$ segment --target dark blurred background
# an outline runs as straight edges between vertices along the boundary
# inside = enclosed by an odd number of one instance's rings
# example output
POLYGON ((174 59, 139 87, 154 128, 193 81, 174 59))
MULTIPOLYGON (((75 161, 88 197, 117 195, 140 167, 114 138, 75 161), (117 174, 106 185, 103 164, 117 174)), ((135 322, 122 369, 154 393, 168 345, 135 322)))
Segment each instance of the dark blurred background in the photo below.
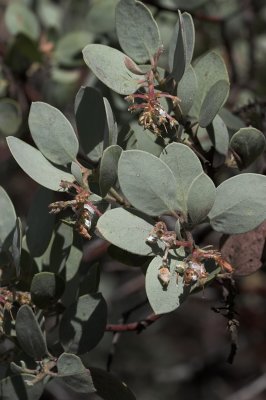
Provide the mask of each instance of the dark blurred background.
MULTIPOLYGON (((222 294, 218 284, 192 296, 175 312, 161 318, 140 334, 134 332, 117 335, 107 332, 101 343, 85 357, 86 364, 106 368, 108 362, 111 370, 127 383, 139 400, 155 400, 261 400, 266 399, 266 278, 262 249, 258 256, 257 271, 250 275, 236 278, 238 293, 235 308, 238 313, 239 326, 238 349, 232 365, 227 362, 230 346, 230 339, 227 328, 227 320, 210 308, 221 306, 222 294)), ((24 223, 37 186, 18 166, 11 156, 5 142, 5 136, 15 135, 32 144, 27 122, 30 102, 39 100, 47 102, 61 109, 74 125, 73 111, 75 95, 81 85, 88 85, 100 88, 110 102, 120 128, 128 117, 127 106, 120 96, 103 87, 83 63, 81 51, 86 44, 94 42, 106 44, 118 48, 114 25, 114 10, 118 0, 20 0, 19 3, 27 6, 31 13, 24 15, 21 10, 21 20, 15 20, 10 6, 14 1, 0 0, 0 183, 7 191, 13 201, 18 214, 24 223)), ((176 8, 190 12, 194 18, 196 33, 195 58, 213 48, 219 50, 225 59, 231 79, 231 94, 226 107, 243 119, 246 125, 251 124, 266 133, 266 4, 265 0, 156 0, 143 2, 149 6, 158 23, 166 51, 177 17, 176 8)), ((152 312, 145 300, 144 277, 140 269, 115 262, 107 252, 107 248, 99 239, 95 239, 84 247, 84 265, 91 265, 99 260, 103 271, 100 287, 109 305, 109 323, 118 323, 126 311, 136 308, 129 316, 129 322, 144 318, 152 312)), ((52 384, 41 399, 85 399, 52 384)), ((199 245, 212 244, 219 248, 220 236, 203 227, 195 233, 199 245)), ((261 157, 248 171, 265 173, 265 158, 261 157)), ((256 242, 250 236, 241 240, 244 247, 239 250, 239 255, 256 242)), ((258 233, 264 249, 265 228, 258 233)), ((162 66, 166 68, 166 57, 162 57, 162 66)))

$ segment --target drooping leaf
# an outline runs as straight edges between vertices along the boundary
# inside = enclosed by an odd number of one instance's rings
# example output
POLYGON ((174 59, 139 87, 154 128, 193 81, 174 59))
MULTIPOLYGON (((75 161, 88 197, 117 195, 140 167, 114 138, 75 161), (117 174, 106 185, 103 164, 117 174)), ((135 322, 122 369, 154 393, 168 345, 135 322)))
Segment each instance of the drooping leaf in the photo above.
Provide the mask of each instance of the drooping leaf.
POLYGON ((15 324, 17 338, 22 349, 31 357, 35 360, 39 361, 48 354, 48 352, 45 339, 35 316, 31 308, 27 305, 22 305, 19 309, 16 318, 16 326, 15 324))
MULTIPOLYGON (((140 84, 139 82, 142 77, 131 72, 126 66, 125 62, 128 57, 118 50, 101 44, 88 44, 83 50, 84 61, 97 77, 107 86, 111 89, 120 94, 126 95, 134 93, 139 88, 140 84)), ((134 64, 133 60, 130 61, 134 64)))
POLYGON ((167 146, 161 154, 160 159, 165 162, 172 171, 175 177, 176 182, 177 186, 176 187, 178 202, 180 205, 180 210, 186 213, 187 209, 187 196, 190 185, 193 180, 197 176, 202 173, 202 167, 200 162, 198 158, 192 150, 187 146, 180 143, 172 143, 167 146))
POLYGON ((227 155, 229 146, 229 136, 227 128, 224 122, 220 116, 216 115, 212 122, 212 124, 207 127, 207 131, 214 147, 217 152, 225 156, 227 155))
POLYGON ((5 13, 5 23, 8 29, 11 34, 16 35, 21 33, 33 40, 37 41, 39 37, 40 32, 40 28, 36 17, 32 11, 28 7, 23 4, 19 2, 11 2, 8 6, 5 13))
POLYGON ((181 100, 179 107, 181 108, 183 115, 187 115, 188 114, 193 103, 194 97, 197 92, 198 86, 197 78, 194 70, 192 66, 190 65, 189 65, 186 70, 182 78, 178 84, 177 91, 177 95, 181 100))
POLYGON ((159 30, 157 24, 150 11, 142 2, 134 0, 121 0, 116 7, 116 30, 119 42, 122 50, 138 63, 144 63, 150 60, 160 47, 161 43, 159 30))
POLYGON ((105 107, 103 97, 97 89, 90 87, 81 87, 77 95, 75 107, 76 123, 80 141, 82 148, 91 161, 98 162, 102 156, 104 141, 104 137, 106 126, 106 118, 105 107))
POLYGON ((169 56, 169 64, 171 73, 176 81, 179 82, 184 74, 186 68, 187 62, 187 57, 186 46, 187 48, 186 34, 183 17, 180 11, 178 9, 178 20, 174 29, 173 36, 170 43, 169 56))
POLYGON ((20 374, 18 375, 10 376, 0 381, 0 396, 1 400, 39 400, 43 392, 44 388, 43 381, 36 382, 33 385, 29 383, 37 377, 35 375, 25 374, 20 374))
POLYGON ((245 123, 237 116, 227 109, 223 107, 219 112, 219 115, 222 119, 226 125, 228 129, 232 130, 233 131, 237 131, 242 128, 245 127, 245 123))
POLYGON ((60 325, 60 339, 65 351, 80 354, 84 353, 94 348, 101 339, 104 333, 107 319, 107 308, 105 300, 99 292, 98 294, 94 294, 81 296, 78 300, 65 310, 60 325))
POLYGON ((37 307, 41 309, 45 309, 50 307, 57 302, 57 301, 62 295, 64 291, 65 284, 63 279, 59 276, 51 272, 41 272, 34 275, 31 285, 30 291, 32 300, 37 307))
POLYGON ((7 98, 5 98, 0 100, 0 135, 7 136, 16 134, 21 124, 22 120, 21 110, 19 104, 15 101, 11 99, 7 98))
POLYGON ((217 114, 225 102, 228 96, 229 92, 229 82, 225 80, 219 80, 211 87, 204 98, 200 109, 199 120, 199 124, 201 127, 205 127, 209 125, 217 114))
POLYGON ((265 138, 262 132, 256 129, 251 127, 242 128, 237 132, 233 135, 230 141, 230 147, 237 155, 236 160, 240 169, 242 169, 247 167, 254 161, 264 152, 266 144, 265 138))
POLYGON ((90 367, 91 376, 98 395, 104 400, 112 400, 116 399, 123 400, 136 400, 135 396, 125 383, 123 382, 114 375, 104 370, 99 369, 94 367, 90 367))
POLYGON ((111 243, 129 252, 140 255, 152 255, 154 251, 159 250, 159 246, 152 247, 146 244, 146 240, 152 230, 153 226, 141 218, 121 208, 115 208, 104 213, 97 222, 97 229, 102 237, 111 243))
POLYGON ((70 174, 54 167, 42 154, 41 152, 19 139, 11 136, 7 138, 7 142, 10 150, 13 156, 16 160, 20 167, 34 180, 38 183, 47 188, 56 191, 61 190, 60 185, 61 180, 69 181, 70 182, 74 180, 74 177, 70 174))
POLYGON ((87 31, 71 31, 65 35, 60 38, 56 44, 54 55, 55 61, 64 66, 69 67, 76 67, 82 65, 82 50, 87 44, 92 43, 94 38, 92 34, 87 31))
POLYGON ((118 161, 122 152, 122 148, 117 145, 107 147, 103 154, 100 167, 100 171, 99 182, 102 196, 105 197, 108 192, 115 184, 117 180, 118 161))
POLYGON ((200 222, 206 218, 214 203, 216 194, 216 189, 214 184, 212 180, 203 172, 193 180, 189 189, 188 192, 187 204, 188 208, 188 213, 193 224, 195 224, 200 222))
POLYGON ((92 393, 96 391, 95 387, 94 387, 91 375, 89 370, 85 368, 80 358, 76 355, 67 353, 63 353, 58 359, 57 363, 58 375, 61 380, 74 391, 80 393, 92 393))
POLYGON ((157 215, 182 208, 178 198, 176 190, 176 183, 174 175, 168 166, 161 160, 147 152, 136 150, 130 150, 122 152, 118 165, 118 173, 119 181, 122 191, 132 205, 138 209, 149 215, 157 215))
POLYGON ((107 124, 109 140, 108 143, 109 146, 114 145, 117 143, 118 131, 117 124, 115 120, 114 115, 111 108, 110 104, 107 98, 103 97, 105 109, 107 124))
POLYGON ((26 237, 27 245, 29 249, 32 256, 35 257, 41 256, 47 248, 52 235, 53 228, 55 219, 54 214, 49 214, 48 205, 53 202, 53 192, 42 187, 40 187, 37 192, 33 199, 29 212, 27 219, 27 224, 26 237))
POLYGON ((266 177, 258 174, 248 173, 238 175, 223 182, 217 189, 215 202, 208 216, 212 226, 216 231, 231 234, 243 233, 251 230, 255 228, 266 219, 265 197, 266 195, 266 177))
POLYGON ((169 268, 170 274, 169 279, 169 283, 165 288, 162 284, 158 277, 159 271, 163 264, 162 256, 157 256, 150 263, 146 273, 145 283, 147 295, 150 304, 153 310, 157 314, 162 314, 170 312, 178 308, 185 297, 185 291, 183 281, 181 277, 178 278, 176 271, 176 267, 177 261, 171 258, 169 262, 169 268))
POLYGON ((31 106, 29 117, 29 125, 32 136, 37 146, 44 156, 54 163, 63 165, 75 160, 78 150, 78 140, 71 124, 59 110, 49 104, 41 102, 34 102, 31 106))
POLYGON ((81 185, 79 186, 83 186, 83 180, 82 171, 80 165, 75 162, 72 162, 71 165, 71 172, 73 176, 74 176, 76 181, 81 185))
POLYGON ((16 276, 19 277, 20 273, 20 263, 22 244, 22 224, 20 218, 17 218, 16 223, 15 231, 14 231, 12 243, 12 253, 13 263, 15 267, 16 271, 16 276))
MULTIPOLYGON (((0 246, 2 246, 14 229, 16 225, 16 213, 13 204, 5 190, 0 186, 0 207, 1 211, 0 226, 0 246)), ((7 242, 6 245, 10 244, 10 239, 8 244, 7 242)))
POLYGON ((189 113, 197 118, 198 118, 201 110, 202 104, 207 94, 214 85, 219 81, 225 81, 229 82, 229 79, 225 64, 223 60, 219 54, 214 51, 211 51, 199 58, 196 62, 194 66, 194 70, 196 74, 198 82, 198 90, 195 96, 194 100, 193 105, 189 113))

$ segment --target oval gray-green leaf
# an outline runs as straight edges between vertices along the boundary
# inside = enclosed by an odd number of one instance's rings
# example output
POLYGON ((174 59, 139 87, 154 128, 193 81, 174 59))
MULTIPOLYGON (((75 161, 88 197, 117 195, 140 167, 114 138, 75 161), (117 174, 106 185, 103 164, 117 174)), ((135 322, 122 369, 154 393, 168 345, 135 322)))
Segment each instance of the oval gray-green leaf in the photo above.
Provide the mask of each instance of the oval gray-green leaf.
POLYGON ((153 310, 156 314, 162 314, 167 313, 173 311, 178 308, 185 297, 183 280, 180 276, 179 280, 175 270, 177 261, 171 258, 169 262, 170 275, 170 279, 169 283, 167 287, 163 287, 158 277, 160 267, 164 264, 161 257, 157 256, 150 263, 146 273, 145 282, 146 290, 148 299, 151 306, 153 310))
MULTIPOLYGON (((84 61, 97 77, 107 86, 111 89, 120 94, 126 95, 134 93, 140 86, 139 82, 142 78, 142 76, 133 74, 126 66, 125 61, 127 57, 125 54, 116 49, 100 44, 88 44, 83 50, 84 61)), ((130 61, 134 64, 133 60, 130 61)))
POLYGON ((80 165, 73 161, 71 164, 71 172, 73 176, 74 176, 76 181, 82 186, 84 185, 82 171, 80 165))
POLYGON ((80 358, 76 355, 67 353, 63 353, 58 359, 57 364, 58 374, 58 378, 60 379, 68 386, 73 390, 78 393, 92 393, 96 391, 95 387, 94 387, 91 375, 89 370, 85 368, 80 358))
POLYGON ((154 134, 148 130, 143 128, 143 126, 139 125, 137 121, 132 121, 130 124, 130 129, 129 133, 130 133, 135 136, 136 142, 136 149, 145 151, 150 153, 158 157, 161 153, 163 149, 162 144, 161 146, 158 142, 158 138, 156 138, 154 134))
POLYGON ((79 143, 73 128, 69 121, 66 118, 58 109, 46 103, 40 102, 34 102, 31 106, 29 116, 29 127, 33 138, 37 146, 44 156, 54 163, 64 165, 75 160, 78 151, 79 143))
POLYGON ((223 108, 219 111, 219 115, 222 119, 226 125, 228 129, 233 130, 231 131, 236 131, 240 129, 245 127, 245 123, 237 116, 232 113, 232 112, 225 108, 223 108))
POLYGON ((229 79, 228 74, 225 63, 220 55, 216 51, 211 51, 199 58, 194 65, 194 69, 197 77, 198 83, 198 90, 195 96, 194 102, 192 107, 190 111, 190 114, 198 118, 203 101, 209 91, 216 82, 223 80, 227 81, 229 84, 229 79))
POLYGON ((99 292, 98 294, 80 296, 78 300, 65 310, 60 325, 60 340, 66 352, 71 352, 77 354, 82 354, 94 348, 102 338, 103 334, 104 334, 107 320, 107 306, 105 300, 99 292))
POLYGON ((216 231, 231 234, 243 233, 251 230, 255 228, 266 219, 266 209, 265 205, 266 191, 266 177, 262 175, 250 173, 238 175, 223 182, 216 190, 216 198, 213 207, 209 213, 208 217, 212 226, 216 231))
POLYGON ((203 172, 199 176, 194 179, 189 189, 187 201, 188 213, 193 224, 199 223, 206 218, 214 203, 216 194, 216 189, 214 184, 212 180, 203 172))
POLYGON ((187 115, 192 106, 195 94, 197 93, 198 85, 197 78, 194 70, 192 66, 190 65, 189 65, 186 70, 182 78, 178 84, 177 91, 177 96, 181 99, 181 103, 179 105, 182 111, 183 115, 187 115))
POLYGON ((220 116, 216 115, 212 122, 212 124, 207 127, 207 129, 209 136, 216 151, 221 154, 225 156, 227 155, 229 146, 229 136, 227 128, 224 122, 220 116))
POLYGON ((62 295, 64 291, 65 285, 64 280, 60 276, 55 274, 51 272, 42 272, 35 274, 32 281, 30 290, 31 296, 33 302, 37 307, 41 309, 45 309, 50 307, 57 302, 62 295))
POLYGON ((117 180, 118 161, 122 152, 122 148, 118 145, 114 145, 108 147, 103 153, 100 166, 100 171, 99 182, 102 196, 105 197, 108 192, 115 184, 117 180))
POLYGON ((151 247, 146 242, 146 240, 152 230, 153 226, 141 218, 121 208, 115 208, 104 213, 98 221, 97 228, 100 234, 104 239, 118 247, 135 254, 142 255, 150 255, 154 254, 153 251, 160 250, 158 246, 151 247))
POLYGON ((203 101, 200 109, 199 120, 199 124, 201 127, 205 127, 210 124, 221 108, 225 102, 228 96, 229 92, 229 82, 225 80, 220 80, 213 85, 206 94, 203 101))
POLYGON ((152 56, 156 53, 161 44, 159 29, 150 11, 142 2, 133 0, 121 0, 116 7, 116 30, 119 42, 122 50, 138 63, 144 63, 150 60, 152 56))
POLYGON ((55 191, 62 190, 60 186, 61 180, 72 182, 75 178, 70 174, 54 167, 42 154, 40 151, 24 142, 18 138, 11 136, 7 138, 7 143, 12 154, 21 168, 34 180, 41 185, 47 188, 55 191))
POLYGON ((54 55, 54 60, 61 65, 68 67, 73 67, 82 65, 82 50, 87 44, 92 43, 94 39, 94 35, 86 31, 71 31, 60 38, 56 44, 54 55))
POLYGON ((10 376, 0 381, 0 396, 1 400, 39 400, 43 392, 44 388, 43 381, 36 382, 32 385, 29 383, 34 380, 37 376, 28 374, 18 374, 20 375, 10 376))
POLYGON ((178 200, 176 188, 176 180, 170 168, 161 160, 147 152, 136 150, 129 150, 122 153, 118 164, 118 173, 119 181, 122 191, 131 204, 136 208, 149 215, 159 215, 163 213, 180 209, 181 205, 178 200))
POLYGON ((8 6, 5 13, 5 23, 10 33, 14 35, 23 34, 36 42, 38 40, 40 33, 40 28, 36 17, 32 11, 26 6, 18 2, 11 2, 8 6))
POLYGON ((35 360, 38 361, 42 360, 48 353, 46 342, 40 327, 34 314, 31 308, 27 305, 22 305, 19 310, 16 317, 16 322, 15 326, 17 338, 22 349, 31 357, 35 360))
POLYGON ((20 126, 22 121, 22 117, 21 110, 19 104, 15 101, 11 99, 7 98, 0 100, 0 134, 4 135, 5 136, 12 135, 16 134, 20 126))
POLYGON ((230 147, 240 158, 238 164, 240 168, 246 168, 254 161, 264 152, 266 143, 265 138, 262 132, 256 129, 251 127, 241 129, 232 136, 230 143, 230 147))
MULTIPOLYGON (((13 204, 5 190, 0 186, 0 209, 2 210, 1 214, 0 225, 0 246, 2 246, 6 240, 6 239, 10 239, 9 235, 10 236, 16 225, 16 213, 13 204)), ((10 243, 6 243, 7 247, 10 243)))
POLYGON ((172 171, 175 177, 176 182, 177 186, 176 187, 178 202, 180 205, 180 210, 186 213, 187 209, 187 194, 192 181, 197 176, 202 173, 202 167, 200 162, 198 158, 192 150, 187 146, 180 143, 172 143, 166 147, 160 155, 160 159, 164 161, 172 171))

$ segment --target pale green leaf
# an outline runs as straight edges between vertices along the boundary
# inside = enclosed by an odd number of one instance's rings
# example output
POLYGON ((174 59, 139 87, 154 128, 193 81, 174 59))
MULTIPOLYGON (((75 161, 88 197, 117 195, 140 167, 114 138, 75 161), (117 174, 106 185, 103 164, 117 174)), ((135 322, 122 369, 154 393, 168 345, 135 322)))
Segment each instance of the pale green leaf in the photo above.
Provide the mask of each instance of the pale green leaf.
POLYGON ((0 210, 2 210, 1 214, 0 225, 0 246, 2 246, 6 240, 8 237, 10 242, 10 236, 16 225, 16 213, 13 204, 5 190, 0 186, 0 210))
POLYGON ((7 138, 7 142, 10 150, 13 156, 16 160, 20 167, 34 180, 41 185, 49 189, 57 191, 61 190, 60 184, 61 180, 72 182, 75 179, 72 175, 59 169, 55 167, 44 157, 40 151, 19 139, 11 136, 7 138))
POLYGON ((39 37, 40 33, 40 28, 36 17, 32 11, 26 6, 21 3, 23 2, 16 2, 14 1, 9 3, 5 13, 5 23, 10 33, 13 35, 23 34, 33 40, 37 41, 39 37))
POLYGON ((54 163, 63 165, 75 160, 78 150, 78 140, 71 124, 59 110, 49 104, 41 102, 34 102, 31 106, 29 117, 29 125, 32 136, 37 146, 44 156, 54 163))
POLYGON ((204 98, 200 109, 199 120, 199 124, 201 127, 205 127, 209 125, 217 114, 225 102, 228 96, 229 92, 229 82, 225 80, 219 80, 211 87, 204 98))
POLYGON ((192 106, 195 94, 197 93, 198 85, 197 78, 194 70, 192 66, 190 65, 189 65, 186 70, 182 78, 178 84, 177 91, 177 95, 181 100, 179 106, 183 114, 183 115, 187 115, 189 112, 192 106))

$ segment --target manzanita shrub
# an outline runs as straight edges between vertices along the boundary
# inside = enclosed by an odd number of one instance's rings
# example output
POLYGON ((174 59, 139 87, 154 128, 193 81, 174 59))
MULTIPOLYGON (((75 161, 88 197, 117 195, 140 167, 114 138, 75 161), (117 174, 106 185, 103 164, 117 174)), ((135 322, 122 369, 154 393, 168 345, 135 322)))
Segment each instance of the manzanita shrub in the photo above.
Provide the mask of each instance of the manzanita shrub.
MULTIPOLYGON (((238 234, 252 230, 266 219, 266 179, 263 175, 243 172, 265 151, 265 137, 259 130, 245 124, 224 107, 230 87, 226 66, 219 52, 211 51, 193 62, 195 31, 191 15, 177 11, 177 22, 169 45, 168 68, 163 69, 159 62, 164 49, 157 24, 148 8, 141 1, 121 0, 116 6, 116 30, 121 50, 101 44, 88 44, 83 50, 84 61, 100 81, 128 102, 128 123, 118 128, 109 101, 94 87, 81 87, 75 99, 76 133, 72 125, 59 110, 43 102, 33 102, 29 115, 29 126, 36 148, 13 136, 7 138, 9 149, 20 167, 41 186, 35 197, 24 229, 6 192, 0 188, 1 287, 0 292, 1 316, 0 334, 16 354, 0 384, 0 397, 6 400, 39 399, 50 380, 56 380, 80 393, 96 393, 104 399, 135 399, 134 395, 123 383, 107 372, 83 364, 82 355, 94 348, 103 337, 107 323, 107 307, 103 293, 98 293, 99 277, 92 274, 87 291, 81 290, 80 269, 83 243, 96 235, 111 244, 113 254, 133 265, 138 255, 146 279, 146 294, 155 317, 176 310, 193 292, 201 290, 216 279, 233 281, 235 269, 214 247, 199 248, 192 235, 196 227, 207 221, 215 231, 225 234, 238 234), (215 186, 214 181, 215 172, 223 168, 232 176, 215 186), (51 329, 51 318, 57 320, 51 329), (55 191, 60 193, 54 198, 55 191)), ((229 328, 234 332, 238 322, 230 317, 229 328)))

